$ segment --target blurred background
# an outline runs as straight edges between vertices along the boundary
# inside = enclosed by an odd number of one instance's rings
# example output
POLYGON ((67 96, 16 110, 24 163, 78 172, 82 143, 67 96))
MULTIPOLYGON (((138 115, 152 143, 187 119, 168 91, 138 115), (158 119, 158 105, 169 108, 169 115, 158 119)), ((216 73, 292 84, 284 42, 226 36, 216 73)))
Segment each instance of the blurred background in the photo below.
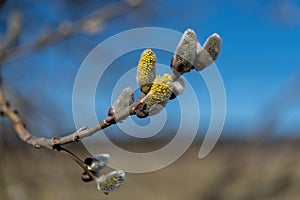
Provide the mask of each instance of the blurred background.
MULTIPOLYGON (((300 61, 298 57, 300 41, 300 0, 268 0, 264 1, 252 0, 239 1, 235 0, 224 1, 218 0, 181 1, 161 0, 154 1, 140 0, 103 1, 63 0, 44 1, 30 0, 0 0, 0 74, 2 81, 1 87, 14 108, 18 110, 31 132, 40 137, 62 136, 75 130, 72 112, 72 90, 77 71, 85 58, 94 47, 109 37, 126 30, 141 27, 161 27, 183 32, 188 28, 194 29, 201 44, 213 33, 217 33, 224 39, 220 55, 216 63, 224 81, 227 97, 227 115, 224 129, 220 140, 210 154, 204 159, 198 159, 197 155, 210 121, 210 97, 202 77, 194 71, 184 76, 193 86, 199 100, 201 115, 197 137, 192 145, 182 157, 171 165, 161 170, 145 174, 127 174, 127 180, 121 188, 109 196, 105 196, 99 192, 93 184, 86 184, 80 181, 81 170, 72 160, 61 154, 47 150, 36 150, 21 141, 14 132, 11 122, 6 117, 0 118, 0 199, 7 199, 107 199, 201 199, 205 200, 232 199, 298 199, 300 192, 299 130, 300 126, 300 61)), ((170 102, 167 107, 168 119, 162 131, 149 139, 139 139, 130 137, 115 127, 109 127, 104 133, 121 147, 130 151, 145 152, 156 150, 171 140, 176 132, 178 120, 176 116, 178 103, 170 102)), ((122 56, 111 65, 100 81, 95 100, 98 120, 105 118, 111 103, 111 88, 124 73, 137 65, 142 49, 122 56)), ((158 50, 156 54, 159 63, 168 66, 172 55, 158 50)), ((90 155, 81 143, 67 146, 82 157, 90 155)), ((140 126, 146 126, 150 121, 132 118, 140 126)), ((104 55, 98 59, 106 59, 104 55)))

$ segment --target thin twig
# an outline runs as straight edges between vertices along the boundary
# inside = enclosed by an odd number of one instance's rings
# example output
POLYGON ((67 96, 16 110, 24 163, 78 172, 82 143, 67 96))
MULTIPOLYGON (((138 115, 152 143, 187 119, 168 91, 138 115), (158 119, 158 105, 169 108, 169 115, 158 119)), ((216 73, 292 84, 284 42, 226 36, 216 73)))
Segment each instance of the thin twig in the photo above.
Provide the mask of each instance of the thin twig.
POLYGON ((0 62, 3 62, 13 56, 15 58, 22 55, 35 51, 50 44, 56 43, 63 40, 72 35, 83 32, 95 31, 99 29, 103 24, 112 19, 125 14, 141 6, 147 2, 147 0, 136 1, 130 0, 119 0, 121 1, 114 2, 97 10, 81 19, 75 22, 65 21, 58 25, 58 27, 54 30, 43 33, 34 40, 28 43, 6 49, 0 52, 0 62))
POLYGON ((21 27, 21 22, 22 22, 21 18, 21 14, 17 11, 13 11, 12 13, 11 11, 9 18, 8 16, 7 25, 7 31, 5 37, 6 38, 2 40, 0 44, 0 52, 1 52, 6 49, 7 49, 13 45, 17 40, 19 38, 21 27))

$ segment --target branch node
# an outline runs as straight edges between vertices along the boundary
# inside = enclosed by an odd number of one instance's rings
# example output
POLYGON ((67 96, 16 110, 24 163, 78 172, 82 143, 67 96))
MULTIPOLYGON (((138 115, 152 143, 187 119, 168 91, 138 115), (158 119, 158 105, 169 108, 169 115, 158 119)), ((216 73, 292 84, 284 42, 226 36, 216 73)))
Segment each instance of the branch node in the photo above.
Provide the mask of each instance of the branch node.
POLYGON ((52 140, 52 144, 54 144, 54 145, 58 143, 59 142, 59 138, 57 137, 53 137, 52 140))
POLYGON ((73 141, 78 142, 81 140, 79 135, 74 135, 73 137, 73 141))
POLYGON ((116 124, 116 121, 114 116, 108 116, 108 117, 103 120, 103 121, 105 125, 116 124))

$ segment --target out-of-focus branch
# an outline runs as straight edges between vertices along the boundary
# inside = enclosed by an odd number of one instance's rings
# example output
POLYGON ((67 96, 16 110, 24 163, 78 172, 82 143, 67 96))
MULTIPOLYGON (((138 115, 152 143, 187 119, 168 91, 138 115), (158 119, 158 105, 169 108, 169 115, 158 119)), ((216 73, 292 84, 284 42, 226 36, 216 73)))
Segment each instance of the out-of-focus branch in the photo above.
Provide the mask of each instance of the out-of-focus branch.
POLYGON ((58 42, 68 37, 77 33, 85 33, 92 34, 97 32, 105 22, 129 12, 136 8, 145 4, 148 0, 119 0, 121 1, 114 2, 95 11, 89 15, 79 20, 74 22, 66 21, 62 22, 55 30, 50 30, 43 33, 34 40, 28 43, 22 44, 21 45, 5 49, 0 47, 0 63, 8 59, 13 56, 20 56, 30 52, 35 51, 50 44, 58 42))
POLYGON ((268 139, 273 135, 275 130, 282 120, 284 116, 300 103, 300 93, 298 92, 300 87, 300 67, 293 76, 289 78, 283 86, 266 105, 257 116, 263 116, 265 117, 254 122, 253 127, 249 128, 249 132, 254 133, 254 139, 262 141, 266 141, 268 139))
MULTIPOLYGON (((13 46, 16 42, 20 34, 21 26, 21 14, 17 11, 13 11, 8 18, 7 23, 7 30, 6 34, 4 38, 0 43, 0 63, 4 58, 5 60, 5 50, 13 46)), ((1 64, 0 66, 1 68, 1 64)))
POLYGON ((0 8, 5 2, 5 0, 0 0, 0 8))

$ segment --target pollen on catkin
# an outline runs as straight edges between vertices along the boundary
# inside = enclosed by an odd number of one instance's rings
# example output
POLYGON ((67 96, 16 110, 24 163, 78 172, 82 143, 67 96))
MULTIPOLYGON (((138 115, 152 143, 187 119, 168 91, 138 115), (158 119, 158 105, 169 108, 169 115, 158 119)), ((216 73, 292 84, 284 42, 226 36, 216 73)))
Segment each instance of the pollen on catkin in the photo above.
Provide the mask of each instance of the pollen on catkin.
POLYGON ((153 115, 158 113, 167 103, 171 95, 172 91, 172 82, 173 84, 172 76, 169 74, 164 74, 164 75, 160 77, 156 77, 154 81, 150 91, 145 97, 143 101, 146 105, 146 111, 149 115, 153 115))
POLYGON ((137 74, 136 80, 140 87, 142 92, 146 94, 150 91, 151 86, 156 76, 156 57, 154 52, 150 49, 146 49, 141 55, 138 65, 137 74))
POLYGON ((102 191, 103 193, 107 195, 109 194, 113 191, 120 187, 123 182, 124 182, 125 178, 125 173, 121 170, 116 170, 100 177, 97 181, 97 186, 98 190, 102 191))

